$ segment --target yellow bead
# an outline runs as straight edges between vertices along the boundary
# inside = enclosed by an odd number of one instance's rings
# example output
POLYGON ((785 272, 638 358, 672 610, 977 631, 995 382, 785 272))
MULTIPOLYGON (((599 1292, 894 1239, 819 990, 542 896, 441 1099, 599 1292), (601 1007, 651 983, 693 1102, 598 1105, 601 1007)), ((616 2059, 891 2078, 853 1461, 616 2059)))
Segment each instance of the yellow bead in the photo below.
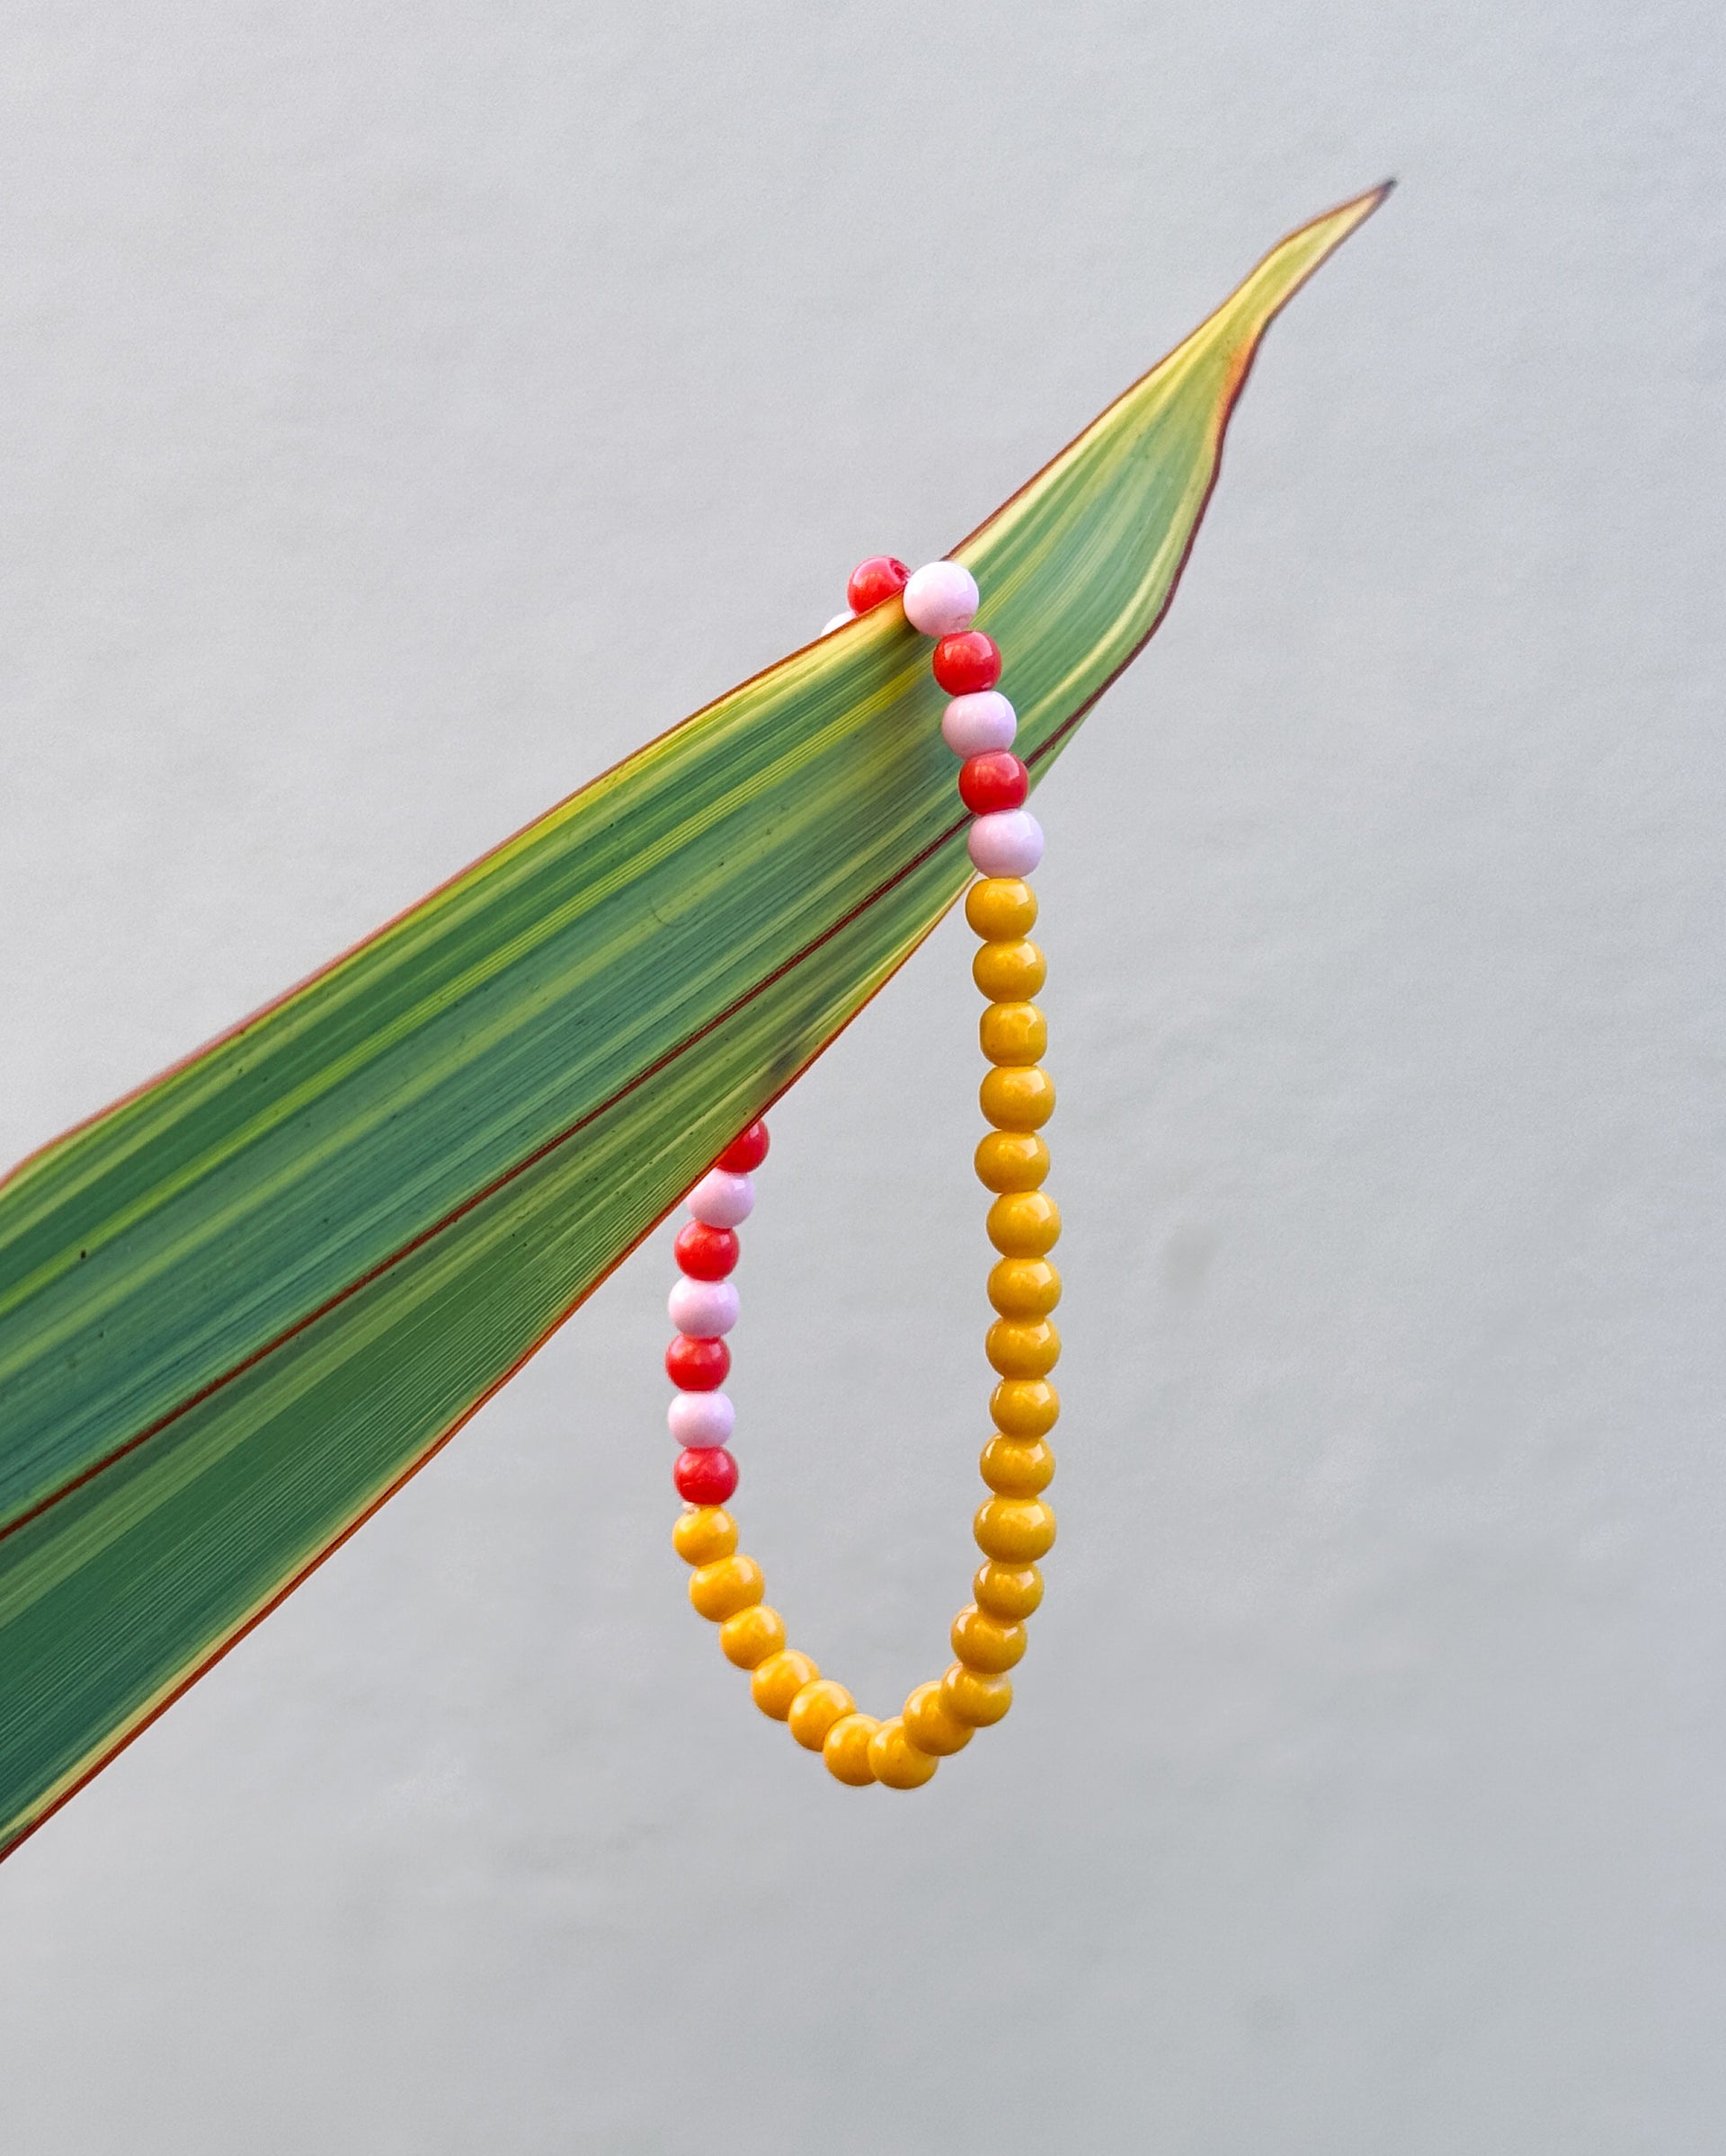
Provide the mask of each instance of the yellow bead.
POLYGON ((869 1760, 869 1743, 881 1725, 876 1718, 862 1713, 851 1713, 832 1725, 823 1744, 823 1759, 829 1771, 838 1779, 850 1786, 867 1786, 876 1779, 869 1760))
POLYGON ((756 1668, 770 1656, 783 1650, 786 1641, 786 1626, 780 1614, 770 1606, 761 1603, 743 1610, 722 1624, 719 1636, 722 1651, 734 1665, 749 1671, 756 1668))
POLYGON ((1004 1380, 992 1392, 989 1406, 998 1432, 1013 1438, 1033 1438, 1044 1436, 1054 1425, 1059 1415, 1059 1397, 1055 1389, 1045 1380, 1004 1380))
POLYGON ((735 1550, 739 1531, 728 1513, 716 1506, 687 1510, 677 1521, 673 1529, 673 1542, 678 1554, 691 1566, 705 1565, 730 1556, 735 1550))
POLYGON ((1030 1379, 1045 1377, 1059 1360, 1061 1344, 1056 1326, 1045 1320, 1028 1322, 1002 1319, 989 1327, 984 1346, 989 1362, 1001 1376, 1010 1379, 1030 1379))
POLYGON ((1056 1527, 1054 1509, 1042 1500, 992 1497, 980 1507, 974 1521, 974 1538, 985 1557, 1013 1565, 1035 1561, 1045 1554, 1055 1539, 1056 1527))
POLYGON ((991 878, 974 883, 966 895, 965 911, 968 923, 979 936, 989 938, 1019 937, 1028 935, 1037 916, 1037 901, 1029 884, 1019 879, 991 878))
POLYGON ((1036 1611, 1043 1599, 1044 1586, 1041 1573, 1035 1565, 1010 1567, 991 1560, 980 1567, 974 1579, 974 1594, 979 1607, 988 1614, 1006 1622, 1022 1622, 1036 1611))
POLYGON ((1057 1270, 1045 1259, 1009 1258, 997 1263, 988 1277, 987 1291, 992 1306, 1003 1317, 1022 1319, 1047 1318, 1059 1302, 1063 1285, 1057 1270))
POLYGON ((994 1494, 1012 1497, 1035 1497, 1045 1488, 1054 1477, 1055 1462, 1052 1450, 1040 1439, 1010 1438, 998 1433, 983 1449, 979 1463, 982 1478, 994 1494))
POLYGON ((992 1131, 980 1141, 974 1158, 975 1172, 985 1187, 997 1193, 1034 1192, 1046 1177, 1051 1162, 1046 1142, 1035 1133, 992 1131))
POLYGON ((773 1719, 785 1720, 799 1690, 820 1677, 820 1669, 812 1658, 799 1651, 787 1648, 770 1655, 757 1666, 752 1679, 752 1697, 760 1709, 773 1719))
POLYGON ((758 1563, 741 1552, 698 1567, 689 1577, 690 1600, 699 1615, 718 1623, 761 1601, 764 1593, 764 1576, 758 1563))
POLYGON ((932 1681, 917 1687, 906 1700, 902 1717, 907 1737, 917 1750, 935 1757, 948 1756, 963 1749, 972 1740, 973 1729, 955 1717, 942 1700, 940 1681, 932 1681))
POLYGON ((799 1744, 811 1751, 823 1751, 826 1735, 834 1724, 853 1712, 855 1703, 848 1690, 835 1681, 817 1680, 803 1686, 794 1699, 786 1719, 791 1735, 799 1744))
POLYGON ((1055 1104, 1055 1087, 1050 1076, 1037 1064, 992 1069, 979 1087, 979 1102, 985 1119, 998 1130, 1019 1131, 1037 1130, 1051 1118, 1055 1104))
POLYGON ((977 988, 992 1001, 1015 1002, 1028 999, 1042 989, 1047 969, 1044 954, 1035 944, 1026 940, 991 941, 982 945, 973 959, 973 975, 977 988))
POLYGON ((994 1065, 1014 1066, 1036 1064, 1047 1049, 1047 1025, 1045 1016, 1036 1005, 1028 1002, 1004 1002, 989 1005, 978 1024, 981 1051, 994 1065))
POLYGON ((950 1634, 953 1651, 965 1669, 990 1674, 1001 1674, 1014 1667, 1022 1657, 1028 1639, 1022 1623, 999 1621, 972 1605, 961 1610, 954 1619, 950 1634))
POLYGON ((922 1786, 933 1777, 939 1763, 937 1758, 916 1748, 910 1742, 900 1717, 882 1724, 869 1742, 868 1761, 876 1780, 891 1788, 908 1789, 922 1786))
POLYGON ((1061 1231, 1060 1211, 1056 1203, 1039 1189, 999 1195, 988 1211, 987 1227, 988 1238, 1001 1255, 1012 1257, 1042 1257, 1055 1245, 1061 1231))
POLYGON ((940 1681, 943 1701, 955 1718, 974 1727, 989 1726, 1000 1721, 1010 1708, 1013 1694, 1011 1682, 1005 1675, 992 1675, 966 1669, 962 1664, 952 1664, 940 1681))

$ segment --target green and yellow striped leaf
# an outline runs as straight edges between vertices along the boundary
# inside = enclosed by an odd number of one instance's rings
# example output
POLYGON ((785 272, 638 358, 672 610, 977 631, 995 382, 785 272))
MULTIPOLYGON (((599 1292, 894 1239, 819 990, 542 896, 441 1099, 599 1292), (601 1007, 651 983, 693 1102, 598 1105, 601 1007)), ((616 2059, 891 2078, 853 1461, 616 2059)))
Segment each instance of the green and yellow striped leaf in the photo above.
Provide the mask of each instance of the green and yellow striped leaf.
MULTIPOLYGON (((791 1082, 926 936, 967 880, 963 833, 925 646, 894 603, 795 653, 629 758, 271 1008, 23 1164, 0 1187, 0 1851, 15 1843, 218 1656, 427 1459, 675 1202, 719 1147, 791 1082)), ((1383 196, 1379 190, 1293 234, 1213 317, 955 551, 980 580, 983 626, 1010 652, 1023 752, 1040 778, 1081 717, 1150 635, 1170 599, 1214 480, 1228 416, 1268 322, 1383 196)))

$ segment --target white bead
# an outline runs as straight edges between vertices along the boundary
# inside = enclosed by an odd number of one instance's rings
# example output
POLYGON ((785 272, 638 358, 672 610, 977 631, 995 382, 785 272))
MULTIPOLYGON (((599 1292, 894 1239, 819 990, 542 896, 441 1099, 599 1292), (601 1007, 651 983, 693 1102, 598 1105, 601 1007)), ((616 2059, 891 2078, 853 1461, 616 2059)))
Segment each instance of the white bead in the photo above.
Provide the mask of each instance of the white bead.
POLYGON ((974 616, 981 601, 978 588, 970 572, 958 563, 942 560, 924 565, 912 573, 904 589, 903 606, 906 617, 923 635, 939 637, 964 631, 974 616))
POLYGON ((690 1213, 697 1220, 712 1228, 734 1229, 748 1218, 755 1203, 752 1179, 747 1173, 734 1173, 716 1168, 704 1176, 691 1192, 687 1202, 690 1213))
POLYGON ((1025 809, 1018 809, 979 816, 972 823, 968 842, 969 857, 979 873, 987 877, 1019 877, 1028 874, 1038 865, 1044 853, 1044 836, 1036 819, 1025 809))
POLYGON ((723 1391, 679 1391, 668 1408, 668 1424, 673 1439, 684 1449, 708 1449, 727 1444, 734 1428, 735 1415, 734 1405, 723 1391))
POLYGON ((831 618, 823 626, 821 634, 824 636, 849 624, 857 617, 848 609, 831 618))
POLYGON ((963 759, 1010 747, 1017 732, 1017 717, 1011 703, 996 689, 956 696, 948 704, 942 723, 942 736, 953 753, 963 759))
POLYGON ((737 1323, 740 1310, 738 1290, 730 1281, 707 1282, 680 1276, 668 1299, 668 1315, 675 1329, 690 1337, 709 1338, 723 1335, 737 1323))

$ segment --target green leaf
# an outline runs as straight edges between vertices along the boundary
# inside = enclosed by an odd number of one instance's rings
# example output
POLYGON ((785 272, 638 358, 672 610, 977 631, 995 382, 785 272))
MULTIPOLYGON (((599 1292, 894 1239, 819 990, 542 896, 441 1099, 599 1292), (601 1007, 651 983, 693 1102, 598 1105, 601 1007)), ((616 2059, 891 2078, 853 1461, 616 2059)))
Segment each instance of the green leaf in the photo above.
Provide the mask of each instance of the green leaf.
MULTIPOLYGON (((925 645, 892 604, 795 653, 632 756, 277 1004, 25 1163, 0 1186, 0 1850, 13 1846, 288 1592, 455 1431, 672 1205, 725 1141, 790 1083, 925 937, 965 883, 969 868, 925 645)), ((985 627, 1010 655, 1022 750, 1040 780, 1079 719, 1151 634, 1170 599, 1214 479, 1224 427, 1265 326, 1299 285, 1383 198, 1382 189, 1315 221, 1277 247, 1229 302, 954 552, 978 575, 985 627)))

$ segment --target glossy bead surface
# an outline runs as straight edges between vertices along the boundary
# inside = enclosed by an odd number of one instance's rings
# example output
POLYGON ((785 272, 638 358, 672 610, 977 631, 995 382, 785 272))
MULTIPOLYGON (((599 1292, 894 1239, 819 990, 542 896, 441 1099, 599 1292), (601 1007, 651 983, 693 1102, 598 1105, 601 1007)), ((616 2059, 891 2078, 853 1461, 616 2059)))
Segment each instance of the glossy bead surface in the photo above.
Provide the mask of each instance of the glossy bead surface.
POLYGON ((737 1289, 728 1281, 707 1282, 680 1275, 668 1298, 667 1309, 672 1322, 680 1333, 694 1337, 710 1338, 723 1335, 735 1325, 741 1311, 737 1289))
POLYGON ((874 556, 863 561, 853 570, 847 584, 847 600, 853 614, 861 615, 903 591, 911 574, 907 565, 892 556, 874 556))
POLYGON ((840 628, 849 626, 857 617, 849 608, 833 616, 823 626, 820 634, 823 637, 831 634, 840 628))
POLYGON ((983 1449, 978 1467, 983 1479, 995 1495, 1026 1498, 1038 1495, 1052 1481, 1056 1465, 1052 1449, 1042 1440, 1014 1438, 997 1433, 983 1449))
POLYGON ((680 1231, 673 1247, 673 1254, 680 1270, 691 1278, 710 1282, 722 1280, 734 1269, 741 1251, 737 1236, 732 1230, 712 1227, 692 1220, 680 1231))
POLYGON ((979 1020, 979 1041, 983 1054, 993 1064, 1010 1066, 1035 1065, 1047 1049, 1047 1024, 1045 1015, 1035 1003, 1019 1001, 991 1003, 979 1020))
POLYGON ((723 1653, 734 1666, 752 1671, 770 1656, 784 1650, 787 1634, 784 1619, 778 1610, 762 1602, 743 1609, 722 1624, 718 1637, 723 1653))
POLYGON ((985 1119, 998 1129, 1022 1131, 1038 1130, 1054 1113, 1056 1098, 1053 1079, 1039 1065, 998 1067, 987 1073, 979 1088, 979 1102, 985 1119))
POLYGON ((1016 1666, 1025 1653, 1028 1637, 1022 1623, 1003 1623, 972 1605, 957 1612, 951 1628, 951 1646, 957 1659, 966 1669, 992 1675, 1001 1674, 1016 1666))
POLYGON ((713 1168, 696 1184, 686 1202, 692 1219, 715 1229, 734 1229, 749 1217, 754 1203, 753 1180, 749 1174, 713 1168))
POLYGON ((722 1337, 693 1336, 680 1334, 667 1346, 664 1360, 665 1371, 674 1386, 687 1391, 713 1391, 722 1385, 730 1370, 730 1352, 722 1337))
POLYGON ((728 1513, 716 1506, 698 1507, 681 1515, 673 1528, 673 1543, 678 1554, 690 1566, 705 1565, 730 1556, 735 1550, 738 1536, 737 1527, 728 1513))
POLYGON ((1010 1680, 1004 1675, 992 1675, 967 1669, 956 1662, 945 1672, 940 1685, 944 1702, 955 1718, 974 1727, 990 1726, 999 1722, 1010 1708, 1014 1693, 1010 1680))
POLYGON ((940 1682, 938 1679, 918 1686, 907 1699, 901 1717, 908 1739, 917 1750, 934 1757, 950 1756, 965 1747, 974 1734, 972 1726, 956 1719, 943 1701, 940 1682))
POLYGON ((1001 1316, 1023 1319, 1045 1318, 1058 1304, 1062 1291, 1061 1277, 1054 1265, 1045 1259, 1011 1258, 1000 1260, 988 1275, 987 1292, 991 1303, 1001 1316))
POLYGON ((770 1151, 770 1138, 765 1119, 758 1119, 748 1126, 719 1155, 714 1165, 716 1168, 728 1173, 747 1174, 760 1167, 770 1151))
POLYGON ((956 696, 948 704, 943 716, 941 732, 946 744, 957 757, 966 759, 1010 748, 1017 732, 1017 715, 1009 699, 998 690, 991 689, 977 694, 956 696))
POLYGON ((807 1655, 787 1647, 767 1657, 755 1668, 752 1679, 752 1696, 758 1708, 773 1719, 784 1721, 798 1692, 806 1685, 814 1682, 821 1674, 818 1665, 807 1655))
POLYGON ((980 605, 980 595, 974 576, 958 563, 943 560, 923 565, 911 574, 903 591, 904 611, 908 622, 923 635, 939 638, 966 629, 980 605))
POLYGON ((1027 1132, 991 1132, 979 1142, 974 1156, 974 1168, 979 1180, 992 1192, 1001 1195, 1036 1191, 1045 1178, 1051 1164, 1047 1144, 1040 1136, 1027 1132))
POLYGON ((759 1564, 744 1554, 735 1553, 694 1569, 689 1579, 690 1601, 699 1615, 718 1624, 742 1610, 762 1601, 765 1580, 759 1564))
POLYGON ((1057 1328, 1047 1320, 1000 1319, 989 1328, 985 1339, 986 1357, 1001 1377, 1010 1379, 1045 1378, 1059 1360, 1061 1344, 1057 1328))
POLYGON ((982 632, 973 630, 942 636, 931 655, 931 670, 939 685, 951 696, 976 694, 993 688, 1001 673, 1001 655, 993 640, 982 632))
POLYGON ((825 1737, 834 1723, 854 1712, 855 1704, 847 1688, 834 1681, 819 1679, 803 1687, 794 1698, 787 1717, 787 1728, 796 1743, 810 1751, 823 1751, 825 1737))
POLYGON ((965 912, 968 924, 979 936, 998 941, 1012 941, 1027 937, 1038 915, 1037 901, 1030 885, 1018 878, 983 878, 972 885, 965 897, 965 912))
POLYGON ((823 1761, 830 1773, 847 1786, 859 1787, 873 1784, 875 1777, 868 1755, 870 1743, 880 1726, 877 1719, 863 1713, 853 1713, 841 1718, 830 1728, 823 1744, 823 1761))
POLYGON ((967 838, 967 852, 974 865, 981 874, 989 877, 1024 877, 1036 869, 1043 859, 1045 841, 1041 825, 1028 810, 1021 807, 978 816, 972 824, 967 838))
POLYGON ((1054 1509, 1042 1500, 992 1497, 979 1508, 974 1522, 974 1537, 984 1555, 1001 1563, 1016 1565, 1037 1561, 1053 1546, 1057 1530, 1054 1509))
POLYGON ((1001 750, 971 757, 961 767, 957 786, 963 803, 975 814, 983 815, 1020 808, 1028 795, 1028 774, 1026 766, 1010 751, 1001 750))
POLYGON ((976 985, 984 995, 996 1001, 1028 1001, 1043 986, 1047 973, 1045 957, 1038 946, 1027 939, 1010 940, 991 940, 983 944, 974 956, 972 972, 976 985))
POLYGON ((1026 1439, 1045 1436, 1058 1419, 1060 1408, 1057 1390, 1045 1380, 1003 1380, 991 1394, 990 1411, 1000 1433, 1011 1437, 1026 1439))
POLYGON ((687 1449, 678 1457, 672 1475, 679 1496, 703 1508, 721 1504, 735 1492, 739 1475, 734 1457, 721 1447, 687 1449))
POLYGON ((986 1224, 989 1239, 1004 1257, 1044 1257, 1059 1238, 1061 1225, 1059 1208, 1041 1189, 1010 1193, 998 1196, 990 1208, 986 1224))
POLYGON ((734 1431, 735 1409, 728 1395, 716 1391, 680 1391, 668 1407, 667 1421, 672 1436, 680 1445, 693 1451, 727 1446, 734 1431))
POLYGON ((912 1745, 901 1717, 896 1717, 882 1724, 869 1742, 868 1761, 876 1780, 886 1788, 909 1790, 924 1785, 934 1776, 939 1760, 912 1745))
POLYGON ((990 1559, 979 1568, 973 1581, 974 1593, 979 1609, 1004 1622, 1023 1622, 1040 1607, 1044 1591, 1043 1578, 1036 1566, 1008 1566, 990 1559))

